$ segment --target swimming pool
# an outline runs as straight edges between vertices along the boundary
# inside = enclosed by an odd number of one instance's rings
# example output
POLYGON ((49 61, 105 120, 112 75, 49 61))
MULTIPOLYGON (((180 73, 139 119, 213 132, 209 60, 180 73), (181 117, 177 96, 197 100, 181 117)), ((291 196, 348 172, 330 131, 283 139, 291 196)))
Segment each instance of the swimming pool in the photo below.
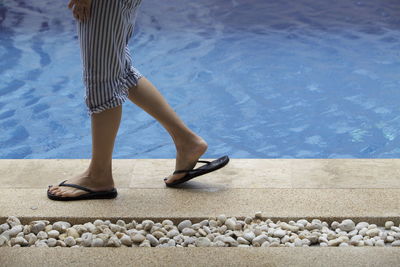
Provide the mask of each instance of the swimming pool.
MULTIPOLYGON (((215 158, 226 154, 233 158, 390 158, 400 156, 400 3, 394 0, 372 1, 330 1, 214 0, 192 1, 173 0, 169 1, 143 0, 139 12, 133 37, 130 42, 134 66, 156 86, 187 125, 206 140, 210 146, 203 158, 215 158)), ((79 45, 76 32, 76 24, 65 1, 50 1, 3 0, 0 9, 0 158, 91 158, 90 120, 85 110, 79 45)), ((115 144, 113 158, 175 158, 175 148, 168 133, 154 118, 129 101, 124 103, 121 124, 115 144)))

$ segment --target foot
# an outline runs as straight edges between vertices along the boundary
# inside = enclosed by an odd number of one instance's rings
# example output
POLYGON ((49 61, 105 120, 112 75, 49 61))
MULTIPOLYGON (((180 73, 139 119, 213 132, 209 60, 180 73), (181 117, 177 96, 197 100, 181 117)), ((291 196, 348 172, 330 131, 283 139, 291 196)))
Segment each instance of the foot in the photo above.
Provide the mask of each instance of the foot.
MULTIPOLYGON (((200 157, 204 154, 208 147, 208 145, 202 137, 197 136, 197 137, 192 139, 179 147, 177 147, 177 154, 176 161, 175 170, 192 170, 196 165, 200 157)), ((172 174, 167 177, 166 183, 171 183, 185 176, 187 172, 172 174)))
MULTIPOLYGON (((75 184, 83 186, 94 191, 103 191, 110 190, 114 188, 114 183, 113 179, 111 175, 99 174, 100 175, 91 174, 87 169, 84 173, 78 175, 71 179, 68 179, 65 183, 75 184)), ((61 186, 55 185, 49 187, 49 192, 52 194, 63 197, 73 197, 89 193, 83 190, 67 186, 61 186)))

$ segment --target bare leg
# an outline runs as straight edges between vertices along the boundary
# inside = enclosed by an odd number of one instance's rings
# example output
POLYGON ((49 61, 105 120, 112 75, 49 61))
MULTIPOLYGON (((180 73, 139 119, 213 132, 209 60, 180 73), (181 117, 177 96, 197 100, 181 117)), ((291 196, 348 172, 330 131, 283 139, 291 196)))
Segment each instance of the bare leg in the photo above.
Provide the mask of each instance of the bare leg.
MULTIPOLYGON (((112 154, 114 146, 115 138, 117 134, 120 123, 122 111, 122 105, 111 109, 105 110, 99 113, 95 113, 91 116, 92 138, 92 157, 90 165, 87 170, 71 179, 68 179, 66 183, 71 183, 84 186, 95 191, 109 190, 114 187, 114 183, 112 175, 112 154)), ((62 196, 76 196, 87 193, 86 191, 70 187, 60 186, 55 185, 50 188, 50 193, 62 196)))
MULTIPOLYGON (((160 122, 168 132, 174 141, 177 152, 176 159, 175 170, 186 169, 193 169, 201 155, 204 154, 208 147, 207 143, 203 139, 188 128, 171 107, 157 89, 145 76, 139 79, 137 86, 130 88, 129 99, 148 113, 160 122)), ((179 173, 177 174, 167 176, 168 180, 165 182, 169 183, 179 179, 187 173, 179 173)))

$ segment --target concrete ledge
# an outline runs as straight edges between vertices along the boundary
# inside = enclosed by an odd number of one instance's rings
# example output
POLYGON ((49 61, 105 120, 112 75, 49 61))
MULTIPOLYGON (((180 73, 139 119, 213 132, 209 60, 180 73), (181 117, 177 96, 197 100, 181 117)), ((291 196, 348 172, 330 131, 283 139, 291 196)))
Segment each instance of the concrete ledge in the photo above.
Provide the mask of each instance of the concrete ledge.
POLYGON ((130 266, 286 266, 359 266, 398 266, 400 259, 400 248, 370 247, 334 247, 316 248, 308 247, 282 248, 278 247, 264 248, 233 248, 229 247, 201 248, 134 248, 130 247, 120 248, 33 248, 0 248, 1 266, 130 266))
MULTIPOLYGON (((400 159, 240 159, 232 158, 224 168, 189 181, 186 185, 190 188, 206 188, 218 190, 228 188, 366 188, 400 188, 400 159)), ((85 170, 90 163, 90 159, 0 159, 0 188, 46 188, 50 184, 56 184, 64 180, 69 179, 85 170)), ((113 159, 113 176, 117 188, 140 188, 165 189, 163 178, 173 172, 175 165, 175 159, 113 159)), ((197 167, 204 164, 199 163, 197 167)))

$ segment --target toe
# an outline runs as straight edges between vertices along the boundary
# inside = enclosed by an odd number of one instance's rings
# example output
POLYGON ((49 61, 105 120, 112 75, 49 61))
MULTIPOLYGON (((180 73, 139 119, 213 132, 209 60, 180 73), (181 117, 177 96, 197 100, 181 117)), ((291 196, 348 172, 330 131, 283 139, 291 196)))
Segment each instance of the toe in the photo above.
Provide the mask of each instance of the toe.
POLYGON ((180 173, 178 174, 174 174, 170 175, 166 178, 163 180, 167 183, 171 183, 178 180, 184 176, 185 176, 185 173, 180 173))

